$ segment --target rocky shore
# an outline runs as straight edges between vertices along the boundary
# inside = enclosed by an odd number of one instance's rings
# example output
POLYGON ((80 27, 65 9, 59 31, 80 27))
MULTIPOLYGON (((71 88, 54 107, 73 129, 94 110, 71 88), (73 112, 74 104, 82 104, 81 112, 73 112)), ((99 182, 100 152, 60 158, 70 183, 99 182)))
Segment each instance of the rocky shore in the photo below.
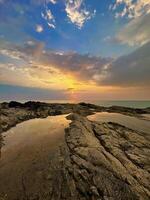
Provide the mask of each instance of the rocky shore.
POLYGON ((55 154, 52 159, 49 169, 48 180, 49 178, 49 191, 43 196, 36 199, 53 200, 150 200, 150 157, 149 159, 150 151, 150 136, 149 134, 137 132, 128 128, 115 123, 104 123, 90 122, 87 118, 77 114, 71 114, 67 118, 72 121, 69 127, 65 131, 65 142, 55 154))
MULTIPOLYGON (((52 199, 83 200, 134 200, 138 199, 142 200, 146 200, 150 199, 150 157, 149 159, 150 151, 150 135, 139 133, 118 124, 112 123, 100 123, 92 122, 81 116, 76 114, 71 114, 68 118, 72 120, 70 127, 66 129, 66 133, 65 137, 66 141, 66 146, 64 155, 63 167, 60 168, 61 175, 58 182, 60 195, 58 197, 54 189, 52 192, 52 199)), ((55 187, 55 182, 51 185, 55 187)), ((56 173, 54 177, 56 178, 56 173)))
POLYGON ((134 116, 142 118, 142 114, 150 114, 150 108, 141 109, 131 108, 116 106, 108 107, 104 107, 92 104, 87 103, 71 104, 68 103, 64 104, 50 103, 34 102, 30 101, 25 103, 21 103, 12 101, 13 102, 7 103, 5 102, 0 104, 0 133, 7 130, 12 127, 21 122, 24 121, 35 118, 44 118, 48 116, 52 116, 56 115, 73 113, 77 113, 83 116, 86 116, 94 113, 95 112, 110 112, 121 113, 127 115, 134 116))
POLYGON ((100 123, 88 120, 86 116, 96 112, 115 112, 142 118, 142 114, 150 114, 150 108, 140 109, 129 108, 114 106, 108 108, 86 103, 74 104, 50 104, 38 102, 29 102, 22 104, 17 102, 1 103, 0 106, 0 133, 9 129, 19 123, 26 120, 36 118, 43 118, 48 116, 73 113, 68 116, 68 119, 72 121, 69 126, 65 131, 65 141, 51 159, 48 175, 48 190, 41 196, 38 194, 30 198, 29 196, 23 197, 19 200, 101 200, 150 200, 150 194, 150 135, 147 133, 143 133, 132 130, 126 127, 112 122, 106 123, 100 123))

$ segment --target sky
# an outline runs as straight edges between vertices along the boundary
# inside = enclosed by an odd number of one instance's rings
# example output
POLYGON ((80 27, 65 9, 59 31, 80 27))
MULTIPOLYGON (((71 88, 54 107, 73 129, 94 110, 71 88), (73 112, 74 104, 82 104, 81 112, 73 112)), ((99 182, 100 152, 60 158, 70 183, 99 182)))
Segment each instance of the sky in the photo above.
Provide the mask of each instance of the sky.
POLYGON ((70 101, 103 100, 150 100, 150 4, 150 0, 20 0, 0 0, 0 100, 66 100, 70 101))

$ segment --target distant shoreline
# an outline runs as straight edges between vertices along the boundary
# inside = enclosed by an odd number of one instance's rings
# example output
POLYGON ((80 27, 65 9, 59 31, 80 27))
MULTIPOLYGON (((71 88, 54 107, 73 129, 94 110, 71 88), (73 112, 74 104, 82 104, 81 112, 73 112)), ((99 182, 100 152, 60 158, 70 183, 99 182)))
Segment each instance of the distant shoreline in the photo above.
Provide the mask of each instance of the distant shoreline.
MULTIPOLYGON (((84 102, 97 105, 100 106, 108 107, 113 106, 119 106, 123 107, 138 108, 142 109, 145 108, 150 107, 150 100, 93 100, 89 101, 91 100, 88 100, 84 101, 84 102)), ((38 102, 50 103, 54 104, 58 103, 56 104, 79 104, 81 101, 64 100, 63 100, 39 100, 38 102)), ((8 103, 12 101, 10 100, 0 100, 0 103, 6 102, 8 103)), ((21 100, 17 102, 23 103, 27 102, 27 100, 21 100)), ((33 102, 37 102, 36 100, 32 100, 33 102)))

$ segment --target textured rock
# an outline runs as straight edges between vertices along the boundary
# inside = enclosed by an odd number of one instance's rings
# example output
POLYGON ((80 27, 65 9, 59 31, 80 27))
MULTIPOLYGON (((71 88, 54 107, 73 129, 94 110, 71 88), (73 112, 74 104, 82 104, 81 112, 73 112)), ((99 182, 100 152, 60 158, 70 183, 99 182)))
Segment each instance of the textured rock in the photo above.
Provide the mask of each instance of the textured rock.
POLYGON ((30 101, 25 103, 21 103, 13 101, 9 103, 3 102, 5 103, 0 103, 0 133, 7 130, 12 127, 16 125, 16 124, 29 119, 38 118, 43 118, 48 116, 64 114, 75 113, 85 116, 92 114, 95 112, 104 112, 102 111, 110 112, 114 112, 121 113, 126 115, 135 116, 142 118, 144 118, 142 114, 148 114, 150 113, 150 109, 148 108, 143 109, 139 109, 123 107, 116 106, 108 107, 104 107, 91 104, 84 103, 74 104, 64 104, 50 103, 52 104, 42 102, 38 102, 30 101))
POLYGON ((7 130, 12 127, 21 122, 24 121, 35 118, 44 118, 50 116, 64 114, 68 114, 73 112, 78 113, 84 116, 86 116, 93 113, 93 111, 92 111, 86 107, 76 104, 58 104, 53 103, 51 104, 39 102, 34 102, 30 101, 23 104, 22 103, 11 101, 13 102, 7 103, 1 103, 0 106, 0 133, 7 130))
MULTIPOLYGON (((70 127, 66 129, 65 142, 59 150, 53 157, 51 161, 49 172, 46 177, 49 185, 49 190, 44 191, 44 196, 40 194, 36 194, 32 197, 20 197, 20 200, 30 199, 43 200, 150 200, 150 157, 150 135, 146 133, 141 133, 130 129, 115 123, 102 123, 92 122, 83 116, 90 114, 94 111, 98 111, 119 112, 132 115, 150 112, 146 110, 140 110, 114 107, 112 108, 106 108, 83 103, 77 105, 73 104, 49 104, 33 102, 28 102, 24 104, 13 102, 10 104, 6 103, 0 104, 0 133, 6 130, 20 122, 30 119, 40 117, 46 117, 49 115, 66 114, 71 112, 78 113, 69 115, 68 119, 72 120, 70 127)), ((0 148, 2 144, 0 143, 0 148)))
POLYGON ((57 200, 63 199, 70 200, 110 200, 134 200, 138 199, 142 200, 146 200, 150 199, 150 176, 149 172, 150 162, 149 156, 150 150, 149 135, 146 136, 120 125, 113 123, 99 123, 91 122, 84 118, 76 114, 74 114, 67 117, 73 121, 66 130, 66 143, 67 145, 62 152, 63 161, 58 168, 59 175, 54 173, 53 174, 54 183, 52 182, 53 193, 52 194, 52 199, 57 200), (58 185, 56 193, 55 189, 56 183, 58 185))

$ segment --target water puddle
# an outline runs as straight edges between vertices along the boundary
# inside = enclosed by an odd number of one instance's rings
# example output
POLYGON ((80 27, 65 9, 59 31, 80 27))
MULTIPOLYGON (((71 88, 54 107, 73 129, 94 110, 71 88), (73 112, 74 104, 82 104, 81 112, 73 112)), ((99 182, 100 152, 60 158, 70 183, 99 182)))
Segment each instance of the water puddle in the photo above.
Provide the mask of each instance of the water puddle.
POLYGON ((150 133, 150 121, 142 119, 141 119, 134 117, 123 115, 124 114, 114 113, 102 112, 98 112, 93 115, 88 116, 88 119, 93 121, 106 122, 113 122, 118 123, 127 127, 135 130, 144 132, 149 133, 150 133))
POLYGON ((70 122, 66 119, 66 115, 62 115, 58 116, 51 116, 47 118, 43 119, 35 119, 23 122, 19 124, 15 127, 4 133, 3 132, 4 141, 4 145, 1 150, 0 167, 0 199, 2 196, 8 197, 5 199, 16 199, 24 193, 25 188, 23 187, 28 187, 28 191, 33 191, 31 192, 36 194, 37 190, 42 190, 41 186, 42 187, 46 187, 45 175, 47 172, 50 160, 54 157, 55 152, 64 141, 64 129, 68 126, 70 122), (45 185, 41 184, 44 180, 45 185))

